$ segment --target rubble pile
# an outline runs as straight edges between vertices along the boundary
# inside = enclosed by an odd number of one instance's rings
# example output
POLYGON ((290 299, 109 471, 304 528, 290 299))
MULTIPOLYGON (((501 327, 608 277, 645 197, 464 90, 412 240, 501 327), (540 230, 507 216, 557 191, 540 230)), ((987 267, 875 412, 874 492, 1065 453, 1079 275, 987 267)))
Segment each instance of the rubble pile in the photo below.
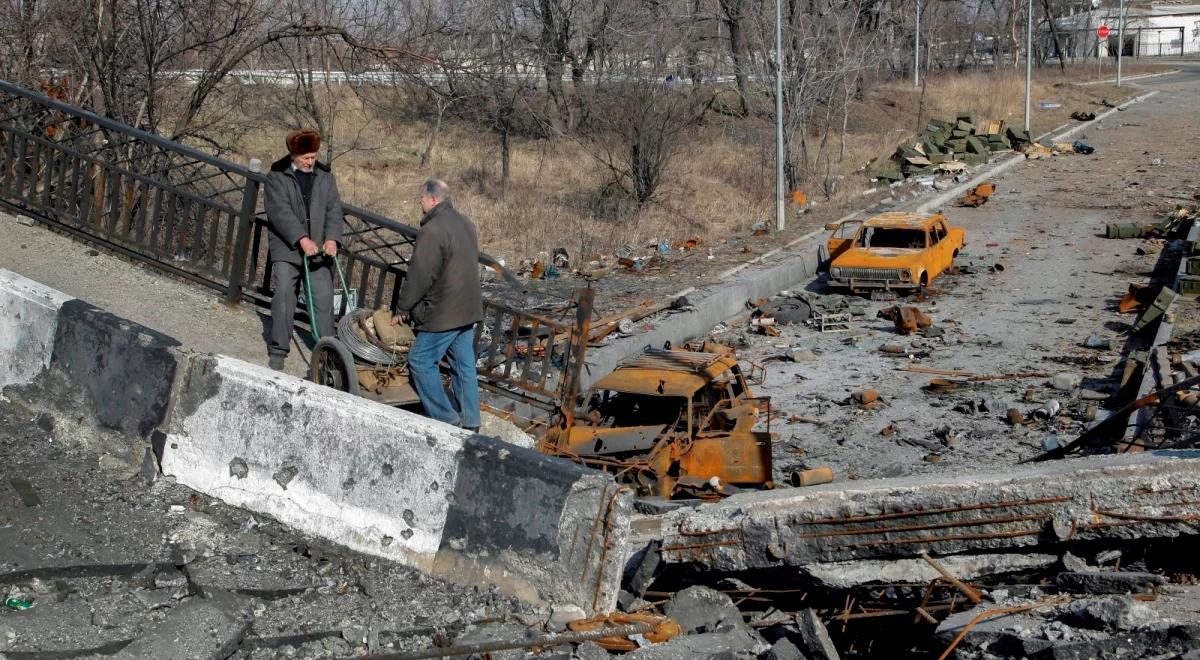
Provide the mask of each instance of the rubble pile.
POLYGON ((966 166, 986 163, 992 153, 1021 149, 1033 142, 1028 132, 1007 126, 1003 120, 983 120, 977 123, 970 114, 960 114, 955 121, 931 120, 912 142, 906 143, 897 148, 890 160, 876 165, 869 173, 874 178, 893 183, 912 176, 942 172, 961 172, 966 166))
MULTIPOLYGON (((1158 593, 1144 589, 1136 581, 1148 576, 1138 573, 1089 571, 1060 574, 1056 585, 993 590, 990 595, 993 602, 980 604, 973 609, 952 615, 940 623, 935 634, 940 642, 954 645, 955 657, 964 660, 1000 658, 1191 658, 1200 656, 1200 625, 1195 616, 1200 604, 1200 595, 1195 587, 1171 586, 1158 593), (1085 588, 1063 588, 1064 578, 1086 578, 1085 588)), ((1160 576, 1148 575, 1155 584, 1163 584, 1160 576)))

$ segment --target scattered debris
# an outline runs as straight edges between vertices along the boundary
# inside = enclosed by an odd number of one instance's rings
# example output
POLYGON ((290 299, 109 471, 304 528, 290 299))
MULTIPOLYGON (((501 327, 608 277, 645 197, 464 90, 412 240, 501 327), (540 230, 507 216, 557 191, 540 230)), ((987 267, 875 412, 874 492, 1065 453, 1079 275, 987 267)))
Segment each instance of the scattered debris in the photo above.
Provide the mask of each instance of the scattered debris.
POLYGON ((820 467, 811 469, 799 470, 791 472, 788 479, 788 483, 794 487, 803 487, 831 483, 834 481, 834 474, 831 468, 827 467, 820 467))
POLYGON ((1072 119, 1080 121, 1093 121, 1096 117, 1095 113, 1091 112, 1081 111, 1075 111, 1070 115, 1072 119))
POLYGON ((900 334, 906 335, 911 334, 922 328, 926 328, 933 325, 932 319, 917 308, 912 306, 893 306, 879 311, 877 317, 892 321, 900 334))
POLYGON ((866 389, 853 392, 851 395, 852 400, 857 404, 864 407, 873 405, 879 402, 880 396, 877 390, 866 389))
POLYGON ((987 202, 990 197, 994 194, 996 187, 994 183, 983 183, 978 185, 970 191, 965 194, 958 202, 958 206, 969 207, 978 207, 987 202))

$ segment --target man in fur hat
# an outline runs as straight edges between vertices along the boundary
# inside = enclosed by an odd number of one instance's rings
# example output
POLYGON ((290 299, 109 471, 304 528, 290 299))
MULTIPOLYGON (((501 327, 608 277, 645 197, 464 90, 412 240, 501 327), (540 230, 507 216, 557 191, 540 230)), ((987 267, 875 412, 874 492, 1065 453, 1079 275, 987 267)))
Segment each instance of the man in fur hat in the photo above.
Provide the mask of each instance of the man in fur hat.
POLYGON ((273 272, 272 325, 268 346, 269 364, 272 369, 282 370, 288 353, 299 289, 303 276, 302 254, 310 257, 311 291, 307 291, 315 306, 317 327, 322 337, 334 335, 332 262, 325 258, 316 258, 322 247, 329 258, 336 256, 344 229, 342 206, 335 179, 328 165, 317 160, 322 140, 315 130, 301 130, 290 133, 284 141, 289 153, 271 166, 265 189, 265 205, 269 227, 269 256, 273 272))

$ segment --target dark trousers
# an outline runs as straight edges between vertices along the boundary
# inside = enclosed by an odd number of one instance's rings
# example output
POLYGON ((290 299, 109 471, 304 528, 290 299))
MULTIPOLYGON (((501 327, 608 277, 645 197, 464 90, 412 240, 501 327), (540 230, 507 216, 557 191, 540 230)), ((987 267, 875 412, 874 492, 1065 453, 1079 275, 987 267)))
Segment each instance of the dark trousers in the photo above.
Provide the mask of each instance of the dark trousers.
MULTIPOLYGON (((272 319, 268 353, 286 355, 289 351, 299 292, 304 279, 302 267, 283 261, 272 262, 274 294, 272 298, 271 315, 272 319)), ((305 294, 312 296, 317 316, 316 324, 322 338, 335 335, 333 317, 333 285, 331 269, 324 259, 310 260, 312 291, 305 294)))

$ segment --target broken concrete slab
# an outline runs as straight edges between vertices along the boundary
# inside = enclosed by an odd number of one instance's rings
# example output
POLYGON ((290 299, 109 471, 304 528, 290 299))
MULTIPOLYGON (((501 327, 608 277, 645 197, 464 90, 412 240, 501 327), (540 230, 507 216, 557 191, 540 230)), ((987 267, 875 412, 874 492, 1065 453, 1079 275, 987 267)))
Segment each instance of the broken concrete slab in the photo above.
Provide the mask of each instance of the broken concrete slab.
POLYGON ((744 623, 742 615, 728 595, 707 587, 698 585, 689 587, 674 594, 664 608, 664 614, 678 623, 685 634, 691 634, 711 632, 725 625, 744 623))
POLYGON ((163 471, 185 485, 237 506, 266 513, 289 525, 346 546, 463 582, 492 584, 527 601, 577 605, 589 612, 609 611, 615 606, 626 543, 630 498, 608 475, 556 459, 228 357, 189 356, 178 386, 162 462, 163 471))
POLYGON ((1161 451, 1151 453, 1091 457, 1025 466, 1000 473, 949 475, 937 481, 927 476, 845 482, 792 489, 737 494, 717 503, 665 513, 662 520, 663 558, 666 563, 693 563, 721 570, 800 566, 849 560, 914 558, 923 549, 940 556, 995 550, 1020 550, 1046 541, 1063 542, 1140 538, 1148 539, 1200 534, 1197 506, 1178 496, 1200 486, 1200 451, 1161 451))
POLYGON ((803 643, 803 648, 809 660, 840 660, 840 656, 830 637, 827 629, 814 609, 809 608, 795 614, 796 628, 803 643))
POLYGON ((747 660, 755 658, 770 648, 760 636, 745 625, 723 627, 717 631, 691 635, 683 635, 666 642, 639 649, 625 656, 630 660, 676 660, 682 658, 698 660, 747 660))
POLYGON ((1148 573, 1112 571, 1076 571, 1060 573, 1055 579, 1057 586, 1065 592, 1079 594, 1113 594, 1146 593, 1152 592, 1167 582, 1162 576, 1148 573))
POLYGON ((231 612, 227 612, 211 601, 193 597, 170 611, 165 620, 112 656, 116 660, 154 660, 167 657, 200 660, 222 660, 231 654, 249 629, 250 621, 231 612))
MULTIPOLYGON (((923 559, 898 559, 894 560, 865 560, 841 562, 808 564, 799 568, 802 572, 828 588, 842 589, 877 583, 914 582, 928 582, 941 576, 939 572, 923 559)), ((986 553, 942 557, 937 560, 954 575, 962 580, 970 580, 988 576, 995 576, 1044 568, 1054 565, 1058 560, 1058 556, 1038 553, 986 553)))
POLYGON ((1056 619, 1074 627, 1100 630, 1129 631, 1161 620, 1161 616, 1148 605, 1130 598, 1118 596, 1111 596, 1105 598, 1089 599, 1072 602, 1066 608, 1056 619))
POLYGON ((774 643, 766 655, 766 660, 807 660, 805 655, 788 637, 783 637, 774 643))

